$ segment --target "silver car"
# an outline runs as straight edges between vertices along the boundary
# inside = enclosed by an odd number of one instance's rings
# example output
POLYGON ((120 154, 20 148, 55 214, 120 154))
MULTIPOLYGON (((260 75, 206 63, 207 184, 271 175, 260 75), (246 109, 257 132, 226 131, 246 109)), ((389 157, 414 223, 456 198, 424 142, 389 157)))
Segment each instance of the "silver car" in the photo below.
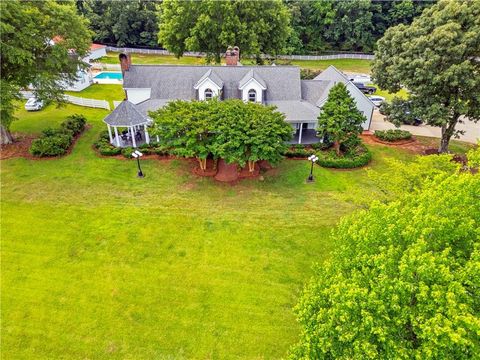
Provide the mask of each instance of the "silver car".
POLYGON ((380 96, 370 96, 369 98, 373 104, 377 107, 381 107, 380 106, 385 100, 385 98, 380 96))
POLYGON ((29 98, 25 105, 25 109, 28 111, 37 111, 42 109, 44 105, 44 104, 43 100, 38 99, 34 97, 30 97, 32 98, 29 98))

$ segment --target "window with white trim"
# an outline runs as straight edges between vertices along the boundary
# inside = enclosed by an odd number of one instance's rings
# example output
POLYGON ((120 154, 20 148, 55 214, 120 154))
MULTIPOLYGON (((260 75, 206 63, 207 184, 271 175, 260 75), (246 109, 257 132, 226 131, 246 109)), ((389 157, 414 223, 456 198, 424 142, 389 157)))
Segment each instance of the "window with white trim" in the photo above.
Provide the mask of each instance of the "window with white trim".
POLYGON ((205 100, 210 100, 212 99, 214 94, 212 90, 208 88, 204 91, 204 96, 205 100))
POLYGON ((248 101, 255 102, 257 101, 257 93, 255 89, 250 89, 248 92, 248 101))

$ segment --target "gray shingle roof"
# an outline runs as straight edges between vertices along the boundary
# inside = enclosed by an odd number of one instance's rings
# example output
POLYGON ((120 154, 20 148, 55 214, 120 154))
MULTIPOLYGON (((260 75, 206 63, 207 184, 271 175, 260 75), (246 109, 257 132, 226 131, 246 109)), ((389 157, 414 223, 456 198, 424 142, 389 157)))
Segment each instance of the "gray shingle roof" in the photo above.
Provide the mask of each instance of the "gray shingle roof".
POLYGON ((137 104, 136 105, 137 108, 143 115, 148 116, 148 111, 154 111, 163 107, 170 101, 172 101, 172 99, 150 99, 137 104))
POLYGON ((299 121, 310 122, 315 122, 319 115, 320 109, 314 105, 306 101, 298 100, 290 101, 267 101, 266 105, 276 106, 279 112, 285 114, 287 122, 295 122, 299 121))
POLYGON ((302 80, 301 83, 302 94, 302 98, 312 104, 319 106, 323 99, 326 99, 330 90, 334 83, 332 81, 324 80, 302 80))
POLYGON ((142 114, 134 104, 127 100, 123 100, 108 116, 105 117, 103 121, 108 124, 114 126, 125 126, 140 125, 149 123, 151 121, 143 114, 142 114))
POLYGON ((208 70, 213 70, 224 83, 223 94, 224 99, 241 97, 238 88, 240 80, 253 70, 256 76, 262 79, 266 86, 265 96, 266 100, 301 100, 300 71, 298 67, 290 66, 183 66, 158 65, 132 65, 129 70, 124 73, 124 88, 128 89, 135 88, 151 88, 151 99, 183 99, 188 100, 196 98, 194 86, 208 70))
POLYGON ((257 74, 256 74, 254 70, 252 69, 240 80, 238 88, 240 89, 252 79, 256 80, 259 84, 265 88, 267 88, 267 86, 264 80, 257 74))
POLYGON ((209 69, 197 82, 194 86, 194 88, 197 88, 204 80, 208 78, 216 84, 220 89, 223 88, 224 83, 223 82, 221 78, 217 75, 215 71, 212 71, 212 69, 209 69))

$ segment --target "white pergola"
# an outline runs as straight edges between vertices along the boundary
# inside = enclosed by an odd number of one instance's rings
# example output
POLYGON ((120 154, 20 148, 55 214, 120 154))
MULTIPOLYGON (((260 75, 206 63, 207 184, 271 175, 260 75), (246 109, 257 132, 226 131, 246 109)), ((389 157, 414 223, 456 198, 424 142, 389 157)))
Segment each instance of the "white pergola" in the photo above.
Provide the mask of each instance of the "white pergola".
POLYGON ((127 100, 124 100, 103 120, 107 126, 110 142, 113 146, 121 147, 123 146, 123 142, 119 133, 118 128, 128 128, 128 136, 131 140, 133 148, 137 147, 136 135, 138 131, 143 131, 145 137, 145 141, 148 145, 150 142, 150 137, 148 131, 148 127, 152 122, 146 115, 142 114, 134 104, 127 100))

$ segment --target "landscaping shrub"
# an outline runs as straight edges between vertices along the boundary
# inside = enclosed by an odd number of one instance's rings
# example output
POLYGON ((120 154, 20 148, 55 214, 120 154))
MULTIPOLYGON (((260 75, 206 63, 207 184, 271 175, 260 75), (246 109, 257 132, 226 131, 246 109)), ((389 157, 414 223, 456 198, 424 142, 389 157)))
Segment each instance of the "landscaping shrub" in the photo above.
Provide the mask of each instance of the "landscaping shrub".
POLYGON ((296 145, 286 150, 287 151, 283 154, 288 158, 305 157, 305 158, 315 153, 315 150, 310 148, 305 148, 304 145, 296 145))
POLYGON ((329 168, 345 168, 343 169, 360 167, 368 164, 372 156, 370 151, 363 145, 360 145, 346 153, 342 156, 338 156, 334 150, 325 152, 322 152, 316 155, 320 158, 317 163, 321 166, 329 168))
POLYGON ((131 147, 121 148, 121 153, 124 157, 128 158, 132 158, 132 155, 131 155, 134 150, 135 149, 131 147))
POLYGON ((106 156, 112 156, 121 154, 121 148, 118 148, 113 146, 109 144, 105 145, 98 147, 97 148, 101 155, 106 156))
POLYGON ((61 125, 62 128, 68 130, 72 132, 74 136, 80 134, 85 128, 86 122, 86 118, 82 115, 76 114, 72 114, 74 115, 69 116, 61 125))
POLYGON ((64 133, 55 135, 41 137, 41 138, 33 140, 30 149, 32 155, 41 157, 48 156, 57 156, 65 154, 71 144, 72 140, 72 136, 68 134, 64 133))
POLYGON ((391 142, 402 140, 406 140, 411 139, 412 135, 409 131, 397 129, 393 129, 391 130, 377 130, 374 132, 374 136, 375 136, 381 140, 391 142))
POLYGON ((43 157, 46 156, 57 156, 65 154, 72 143, 74 136, 82 132, 85 128, 86 120, 83 115, 74 114, 68 117, 60 126, 60 128, 48 128, 43 130, 40 138, 34 140, 30 148, 30 153, 35 156, 43 157))

